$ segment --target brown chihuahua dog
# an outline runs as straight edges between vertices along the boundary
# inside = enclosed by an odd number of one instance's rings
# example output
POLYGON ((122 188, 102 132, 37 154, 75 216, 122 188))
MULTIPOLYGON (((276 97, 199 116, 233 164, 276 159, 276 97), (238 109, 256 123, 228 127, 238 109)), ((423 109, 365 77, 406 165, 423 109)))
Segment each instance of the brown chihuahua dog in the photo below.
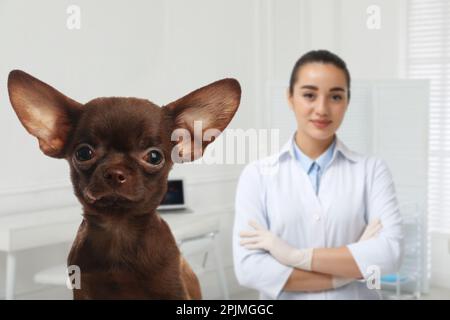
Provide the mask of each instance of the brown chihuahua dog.
POLYGON ((68 266, 79 266, 81 274, 81 289, 73 289, 74 299, 202 299, 198 279, 180 253, 175 240, 167 224, 155 210, 166 193, 168 174, 174 163, 194 160, 200 157, 206 146, 215 139, 203 139, 206 130, 213 129, 220 133, 224 130, 233 117, 240 103, 241 90, 238 81, 231 79, 224 79, 201 88, 161 108, 147 100, 135 98, 97 98, 83 105, 69 98, 50 86, 22 71, 14 70, 9 74, 8 87, 11 103, 19 119, 28 132, 37 138, 42 152, 50 157, 65 158, 69 163, 74 193, 83 206, 83 219, 68 257, 68 266), (180 130, 187 132, 181 138, 173 139, 173 133, 180 130), (194 121, 201 121, 201 131, 194 130, 194 121))

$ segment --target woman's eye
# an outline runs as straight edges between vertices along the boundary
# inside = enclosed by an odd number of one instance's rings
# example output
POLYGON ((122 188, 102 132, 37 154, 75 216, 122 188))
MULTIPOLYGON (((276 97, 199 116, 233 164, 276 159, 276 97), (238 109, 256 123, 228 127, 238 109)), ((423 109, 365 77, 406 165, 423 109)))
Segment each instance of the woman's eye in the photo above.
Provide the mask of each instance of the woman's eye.
POLYGON ((94 156, 94 151, 90 146, 84 145, 77 149, 76 153, 75 151, 75 156, 78 161, 82 162, 87 161, 93 158, 94 156))
POLYGON ((333 97, 332 95, 332 99, 335 101, 341 101, 342 100, 342 96, 338 95, 334 95, 333 97))
POLYGON ((146 155, 144 158, 144 160, 148 163, 152 165, 158 165, 163 161, 163 157, 162 153, 157 150, 150 150, 146 155))
POLYGON ((304 93, 303 96, 304 98, 309 99, 313 99, 314 97, 314 95, 310 93, 304 93))

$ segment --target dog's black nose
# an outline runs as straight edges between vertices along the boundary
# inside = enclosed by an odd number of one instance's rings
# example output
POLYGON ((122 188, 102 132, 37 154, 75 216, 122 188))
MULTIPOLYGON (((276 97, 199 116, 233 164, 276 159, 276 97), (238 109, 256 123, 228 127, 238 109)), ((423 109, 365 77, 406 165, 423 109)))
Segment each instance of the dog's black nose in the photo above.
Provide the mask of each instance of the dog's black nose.
POLYGON ((107 182, 108 181, 110 183, 119 185, 125 183, 127 178, 125 172, 122 170, 118 168, 109 168, 105 170, 103 176, 107 182))

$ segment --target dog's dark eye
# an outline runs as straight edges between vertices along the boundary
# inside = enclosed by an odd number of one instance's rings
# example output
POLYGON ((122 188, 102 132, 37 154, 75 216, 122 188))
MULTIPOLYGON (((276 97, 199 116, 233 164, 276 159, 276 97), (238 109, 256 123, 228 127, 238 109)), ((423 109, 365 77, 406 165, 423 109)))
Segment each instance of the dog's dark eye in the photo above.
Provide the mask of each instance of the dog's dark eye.
POLYGON ((94 157, 94 151, 88 146, 82 146, 76 151, 75 155, 77 160, 81 162, 90 160, 91 159, 94 157))
POLYGON ((157 150, 153 150, 155 149, 148 151, 148 152, 144 158, 145 161, 152 165, 158 165, 162 162, 163 158, 163 157, 162 153, 157 150))

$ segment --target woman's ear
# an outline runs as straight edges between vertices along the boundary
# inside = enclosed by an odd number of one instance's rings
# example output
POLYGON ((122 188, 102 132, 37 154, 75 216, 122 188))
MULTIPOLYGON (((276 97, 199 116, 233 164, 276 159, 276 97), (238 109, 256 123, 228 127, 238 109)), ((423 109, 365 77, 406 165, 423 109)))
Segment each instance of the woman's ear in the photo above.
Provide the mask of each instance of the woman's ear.
POLYGON ((290 90, 288 87, 286 90, 286 97, 289 107, 293 112, 294 110, 293 105, 292 96, 290 92, 290 90))
POLYGON ((171 158, 176 162, 183 162, 196 160, 202 156, 205 149, 227 126, 232 119, 240 103, 241 93, 240 83, 234 79, 222 79, 196 90, 164 107, 168 112, 174 124, 175 131, 171 133, 171 140, 175 138, 175 148, 171 158))

